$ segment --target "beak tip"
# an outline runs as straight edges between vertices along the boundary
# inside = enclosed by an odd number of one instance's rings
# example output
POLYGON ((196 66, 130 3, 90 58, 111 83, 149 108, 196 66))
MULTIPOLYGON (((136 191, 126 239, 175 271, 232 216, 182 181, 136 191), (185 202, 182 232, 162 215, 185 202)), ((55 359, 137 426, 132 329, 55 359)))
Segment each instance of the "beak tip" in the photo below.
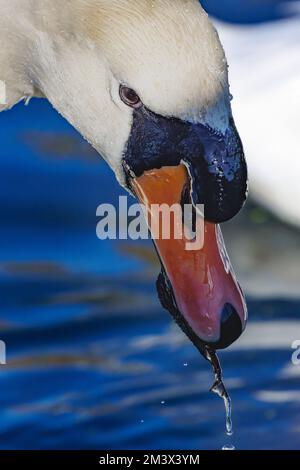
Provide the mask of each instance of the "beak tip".
POLYGON ((234 307, 230 304, 226 303, 223 308, 221 315, 221 321, 220 336, 218 341, 213 343, 207 343, 206 345, 211 348, 216 350, 219 349, 225 349, 235 342, 243 333, 244 329, 242 322, 239 315, 234 307))

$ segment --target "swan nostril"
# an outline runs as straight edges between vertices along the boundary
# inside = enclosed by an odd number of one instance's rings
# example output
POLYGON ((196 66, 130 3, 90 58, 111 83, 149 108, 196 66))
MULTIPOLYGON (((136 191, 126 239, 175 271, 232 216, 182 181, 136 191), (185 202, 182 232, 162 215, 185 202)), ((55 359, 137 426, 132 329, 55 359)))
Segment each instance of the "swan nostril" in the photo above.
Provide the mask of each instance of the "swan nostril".
POLYGON ((215 349, 225 349, 237 340, 241 335, 243 331, 242 323, 240 318, 236 310, 231 304, 228 303, 224 305, 223 310, 221 316, 221 329, 220 338, 217 342, 207 345, 215 349))

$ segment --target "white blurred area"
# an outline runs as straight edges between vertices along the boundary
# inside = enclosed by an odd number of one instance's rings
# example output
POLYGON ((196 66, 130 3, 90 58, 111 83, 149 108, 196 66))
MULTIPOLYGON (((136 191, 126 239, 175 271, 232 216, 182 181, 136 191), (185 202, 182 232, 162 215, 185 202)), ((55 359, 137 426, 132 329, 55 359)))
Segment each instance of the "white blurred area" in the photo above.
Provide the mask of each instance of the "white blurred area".
POLYGON ((231 92, 234 96, 233 107, 236 123, 244 144, 249 167, 250 189, 253 198, 283 220, 300 227, 300 11, 298 2, 287 4, 286 9, 298 8, 299 15, 279 21, 250 26, 231 25, 215 22, 225 49, 230 67, 231 92))

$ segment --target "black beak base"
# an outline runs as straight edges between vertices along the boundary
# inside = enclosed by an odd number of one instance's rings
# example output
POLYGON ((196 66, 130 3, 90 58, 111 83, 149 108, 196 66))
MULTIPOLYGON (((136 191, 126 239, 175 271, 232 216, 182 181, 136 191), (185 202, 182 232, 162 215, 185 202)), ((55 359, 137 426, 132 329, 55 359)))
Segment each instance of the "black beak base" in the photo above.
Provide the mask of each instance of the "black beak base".
POLYGON ((232 305, 226 303, 224 306, 221 318, 221 331, 219 341, 212 343, 206 343, 198 337, 180 312, 177 305, 172 286, 163 267, 159 276, 156 285, 159 299, 162 305, 172 316, 175 321, 181 329, 192 342, 201 354, 207 359, 207 349, 214 350, 226 349, 236 341, 243 334, 243 327, 239 316, 232 305))
POLYGON ((183 316, 180 312, 177 305, 172 286, 170 282, 163 266, 157 280, 156 285, 159 299, 161 303, 162 307, 170 313, 177 324, 194 345, 202 355, 207 360, 207 348, 205 344, 194 332, 183 316))
POLYGON ((124 167, 137 177, 141 176, 145 171, 161 168, 165 166, 177 166, 181 163, 185 164, 190 175, 193 205, 204 205, 205 220, 215 223, 222 223, 234 217, 244 205, 248 193, 247 170, 242 144, 232 118, 225 134, 221 134, 202 124, 194 124, 174 118, 162 117, 141 106, 141 108, 134 110, 132 129, 124 157, 124 167))

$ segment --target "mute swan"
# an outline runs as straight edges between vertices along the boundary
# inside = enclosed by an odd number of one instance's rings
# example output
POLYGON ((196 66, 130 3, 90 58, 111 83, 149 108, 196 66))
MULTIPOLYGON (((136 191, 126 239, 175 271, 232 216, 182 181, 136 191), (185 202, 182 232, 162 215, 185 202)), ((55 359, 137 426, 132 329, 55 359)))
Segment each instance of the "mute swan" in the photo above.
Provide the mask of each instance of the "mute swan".
POLYGON ((161 301, 202 353, 205 348, 219 348, 228 346, 242 333, 246 323, 246 311, 242 295, 224 251, 221 235, 217 224, 233 217, 243 206, 247 192, 247 170, 242 145, 235 127, 231 110, 226 58, 217 33, 197 0, 26 0, 0 0, 0 80, 6 84, 7 103, 1 106, 0 110, 9 109, 22 99, 27 100, 34 96, 44 96, 93 146, 106 160, 113 170, 120 183, 140 196, 146 203, 159 197, 161 204, 166 197, 169 202, 179 202, 183 195, 194 204, 200 203, 205 205, 206 237, 204 252, 190 254, 172 240, 156 246, 164 268, 157 285, 161 301))
POLYGON ((300 9, 295 2, 289 2, 284 6, 288 13, 292 11, 297 15, 271 23, 247 26, 229 25, 217 22, 216 24, 229 59, 231 82, 235 92, 234 112, 248 158, 251 187, 251 193, 259 202, 285 221, 300 226, 300 157, 299 153, 300 141, 299 127, 300 117, 300 71, 299 58, 300 36, 300 9))

